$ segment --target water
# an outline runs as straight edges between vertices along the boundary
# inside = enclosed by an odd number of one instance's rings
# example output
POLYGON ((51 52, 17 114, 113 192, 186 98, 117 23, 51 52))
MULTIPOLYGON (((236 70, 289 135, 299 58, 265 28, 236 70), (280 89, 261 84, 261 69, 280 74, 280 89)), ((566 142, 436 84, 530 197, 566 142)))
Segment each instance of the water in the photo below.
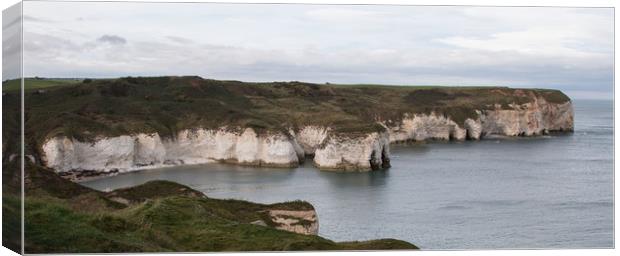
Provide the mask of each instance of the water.
POLYGON ((392 169, 365 173, 319 172, 309 164, 293 169, 254 168, 215 164, 146 170, 83 183, 90 187, 103 190, 136 185, 150 180, 165 179, 188 185, 216 198, 233 198, 268 203, 299 199, 307 200, 317 208, 320 222, 320 235, 336 241, 373 239, 390 237, 409 241, 425 249, 564 248, 613 248, 613 105, 611 101, 575 101, 575 134, 515 139, 496 139, 471 142, 438 143, 392 147, 392 169))

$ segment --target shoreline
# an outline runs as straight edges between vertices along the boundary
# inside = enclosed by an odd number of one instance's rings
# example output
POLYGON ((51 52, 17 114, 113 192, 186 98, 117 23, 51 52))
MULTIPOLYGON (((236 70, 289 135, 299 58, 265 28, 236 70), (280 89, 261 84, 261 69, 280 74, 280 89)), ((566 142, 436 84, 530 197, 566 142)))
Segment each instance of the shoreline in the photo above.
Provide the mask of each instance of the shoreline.
MULTIPOLYGON (((91 172, 96 174, 77 179, 69 177, 85 171, 83 170, 68 171, 71 173, 64 176, 62 172, 57 172, 61 177, 79 184, 81 183, 104 179, 111 177, 128 174, 132 173, 157 169, 163 169, 188 166, 199 166, 204 165, 206 166, 214 164, 244 168, 255 169, 272 169, 293 170, 301 167, 305 164, 300 162, 299 166, 292 167, 282 166, 265 166, 245 164, 240 164, 232 162, 214 160, 210 162, 190 164, 163 164, 155 166, 146 166, 129 169, 122 171, 112 172, 100 172, 89 170, 85 172, 91 172)), ((526 136, 489 135, 477 140, 466 140, 462 141, 454 140, 442 140, 438 139, 432 140, 417 141, 411 140, 407 141, 391 142, 392 145, 398 147, 411 147, 436 144, 455 144, 489 142, 493 140, 508 141, 520 141, 539 140, 552 139, 556 137, 572 136, 576 131, 571 132, 552 132, 546 135, 526 136)), ((345 173, 351 172, 346 170, 322 170, 313 163, 311 165, 314 170, 319 171, 345 173)), ((306 161, 310 160, 314 157, 311 155, 306 155, 306 161)), ((389 167, 384 170, 388 171, 389 167)))

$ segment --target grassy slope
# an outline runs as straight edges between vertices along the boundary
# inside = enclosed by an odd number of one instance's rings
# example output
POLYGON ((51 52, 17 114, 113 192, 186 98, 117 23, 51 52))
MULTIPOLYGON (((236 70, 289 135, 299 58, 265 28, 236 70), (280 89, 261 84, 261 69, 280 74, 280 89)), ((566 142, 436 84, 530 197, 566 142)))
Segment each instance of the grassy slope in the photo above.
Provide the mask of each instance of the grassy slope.
MULTIPOLYGON (((130 77, 117 79, 99 79, 86 84, 80 83, 70 85, 51 87, 44 93, 26 91, 26 133, 29 148, 34 148, 49 136, 63 134, 86 140, 96 135, 115 135, 142 132, 158 132, 165 136, 174 134, 182 129, 199 127, 214 128, 226 125, 233 127, 253 127, 259 132, 271 131, 312 124, 330 126, 337 131, 352 137, 384 129, 374 121, 390 121, 397 124, 405 113, 428 113, 432 111, 449 116, 457 122, 462 122, 467 118, 475 115, 474 109, 487 109, 493 104, 500 104, 507 108, 509 103, 524 103, 533 100, 532 95, 538 95, 554 102, 564 102, 570 100, 563 93, 553 90, 529 89, 512 89, 504 87, 459 87, 352 85, 323 85, 295 82, 249 83, 203 79, 196 77, 162 77, 134 78, 130 77)), ((10 92, 3 98, 8 104, 17 99, 16 92, 10 92)))
MULTIPOLYGON (((345 242, 339 243, 313 235, 302 235, 248 223, 261 219, 271 226, 265 210, 274 209, 305 210, 313 209, 312 205, 302 201, 298 201, 266 205, 237 200, 222 200, 209 198, 191 188, 168 181, 154 181, 138 186, 106 193, 95 191, 62 179, 49 170, 41 167, 30 165, 27 177, 26 221, 25 225, 27 253, 74 252, 86 253, 93 252, 150 252, 169 251, 184 252, 207 251, 265 251, 296 250, 335 250, 416 249, 415 245, 399 240, 385 239, 357 242, 345 242), (118 203, 118 198, 126 199, 129 203, 118 203)), ((4 196, 3 210, 10 212, 19 206, 19 197, 9 195, 4 196)))

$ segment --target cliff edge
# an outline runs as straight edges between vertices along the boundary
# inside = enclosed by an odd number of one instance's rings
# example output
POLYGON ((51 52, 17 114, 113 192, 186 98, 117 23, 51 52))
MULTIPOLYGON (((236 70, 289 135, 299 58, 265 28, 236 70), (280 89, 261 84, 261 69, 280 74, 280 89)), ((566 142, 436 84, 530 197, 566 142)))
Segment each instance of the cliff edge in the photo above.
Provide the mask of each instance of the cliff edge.
MULTIPOLYGON (((314 84, 297 82, 251 83, 211 80, 198 77, 126 77, 128 78, 95 80, 87 84, 76 84, 49 89, 43 93, 26 90, 26 135, 30 151, 36 161, 75 179, 88 172, 112 173, 171 165, 208 163, 214 161, 257 166, 293 167, 310 158, 319 169, 364 171, 390 167, 390 144, 407 141, 446 140, 478 140, 490 136, 535 136, 555 132, 569 132, 573 130, 573 107, 570 99, 560 91, 539 89, 516 89, 504 87, 436 87, 314 84)), ((5 95, 5 100, 13 96, 5 95)))

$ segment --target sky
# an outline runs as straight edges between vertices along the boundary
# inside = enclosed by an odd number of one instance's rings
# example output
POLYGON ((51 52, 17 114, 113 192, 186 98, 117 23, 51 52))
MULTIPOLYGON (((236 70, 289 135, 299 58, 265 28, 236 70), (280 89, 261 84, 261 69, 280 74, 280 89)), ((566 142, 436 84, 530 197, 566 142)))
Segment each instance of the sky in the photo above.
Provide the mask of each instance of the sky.
POLYGON ((21 58, 21 45, 20 30, 22 22, 21 15, 20 17, 21 11, 20 4, 16 4, 2 11, 2 23, 3 27, 2 34, 2 72, 3 80, 16 78, 20 76, 21 58))
MULTIPOLYGON (((367 83, 405 85, 443 85, 532 87, 561 89, 573 98, 613 98, 613 8, 508 7, 426 6, 305 5, 174 3, 114 3, 24 2, 24 75, 47 77, 102 77, 180 75, 198 75, 206 78, 247 81, 302 81, 322 83, 367 83)), ((5 55, 14 49, 3 47, 5 55)))

